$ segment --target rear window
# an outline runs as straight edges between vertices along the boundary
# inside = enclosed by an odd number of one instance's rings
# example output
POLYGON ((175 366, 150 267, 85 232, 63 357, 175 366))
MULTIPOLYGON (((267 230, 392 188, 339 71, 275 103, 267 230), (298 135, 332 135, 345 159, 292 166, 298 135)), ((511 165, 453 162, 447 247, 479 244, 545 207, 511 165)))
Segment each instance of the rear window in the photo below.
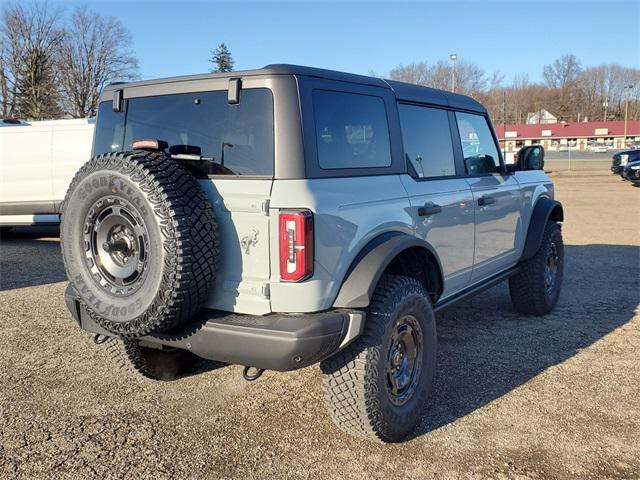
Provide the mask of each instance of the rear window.
POLYGON ((389 132, 385 107, 383 99, 375 96, 320 90, 314 90, 313 95, 313 104, 316 133, 316 140, 319 164, 322 169, 342 169, 388 167, 391 163, 389 132))
POLYGON ((269 89, 246 89, 241 91, 239 104, 228 104, 227 91, 189 93, 127 99, 125 112, 112 112, 112 102, 100 103, 94 147, 94 155, 113 151, 130 150, 133 141, 148 138, 166 141, 170 146, 187 145, 200 147, 203 157, 212 158, 214 163, 225 166, 216 173, 256 176, 272 176, 274 151, 273 99, 269 89))

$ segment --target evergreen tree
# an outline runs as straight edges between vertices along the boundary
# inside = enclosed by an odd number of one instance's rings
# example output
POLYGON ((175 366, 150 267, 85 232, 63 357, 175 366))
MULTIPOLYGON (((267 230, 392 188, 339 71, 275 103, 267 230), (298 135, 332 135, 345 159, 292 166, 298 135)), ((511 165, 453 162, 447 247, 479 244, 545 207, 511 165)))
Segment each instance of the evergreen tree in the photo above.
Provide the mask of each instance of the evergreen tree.
POLYGON ((35 47, 26 53, 23 66, 23 73, 17 83, 17 108, 19 116, 27 119, 38 120, 58 118, 61 113, 59 103, 60 95, 57 88, 53 62, 45 50, 35 47))
POLYGON ((214 68, 209 71, 215 73, 228 72, 233 71, 233 69, 235 62, 229 50, 225 44, 221 43, 216 49, 217 50, 211 52, 212 55, 209 61, 214 64, 214 68))

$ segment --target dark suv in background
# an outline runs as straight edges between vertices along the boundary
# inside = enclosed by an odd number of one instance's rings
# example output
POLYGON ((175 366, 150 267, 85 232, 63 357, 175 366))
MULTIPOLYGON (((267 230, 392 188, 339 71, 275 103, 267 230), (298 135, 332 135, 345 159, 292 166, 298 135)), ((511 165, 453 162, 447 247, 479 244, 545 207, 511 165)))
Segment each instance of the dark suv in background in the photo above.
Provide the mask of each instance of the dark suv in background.
POLYGON ((640 161, 640 149, 634 149, 622 150, 615 153, 612 157, 612 162, 611 169, 612 173, 620 175, 624 178, 624 170, 626 165, 633 162, 640 161))

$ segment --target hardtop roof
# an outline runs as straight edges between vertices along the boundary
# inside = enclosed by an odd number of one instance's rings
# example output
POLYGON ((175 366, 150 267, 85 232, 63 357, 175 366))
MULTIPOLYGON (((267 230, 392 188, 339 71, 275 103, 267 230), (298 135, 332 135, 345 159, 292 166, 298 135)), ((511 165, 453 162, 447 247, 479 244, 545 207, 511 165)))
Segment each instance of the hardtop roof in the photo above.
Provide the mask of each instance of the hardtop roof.
POLYGON ((471 97, 446 91, 403 82, 319 68, 287 64, 271 64, 259 69, 218 73, 212 73, 180 76, 124 83, 116 83, 106 86, 103 92, 115 90, 123 87, 152 85, 164 83, 185 82, 197 80, 224 78, 238 78, 250 76, 291 75, 302 77, 312 77, 373 86, 392 90, 399 101, 416 102, 486 113, 486 109, 478 102, 471 97))

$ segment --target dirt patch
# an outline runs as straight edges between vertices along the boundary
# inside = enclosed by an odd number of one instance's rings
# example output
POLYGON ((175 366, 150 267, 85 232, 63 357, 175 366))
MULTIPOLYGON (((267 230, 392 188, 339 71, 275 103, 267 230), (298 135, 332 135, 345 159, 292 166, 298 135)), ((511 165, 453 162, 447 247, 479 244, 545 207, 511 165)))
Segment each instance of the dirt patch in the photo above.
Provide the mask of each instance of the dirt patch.
POLYGON ((259 382, 245 383, 237 366, 218 369, 170 383, 152 383, 116 369, 88 335, 74 325, 63 304, 64 273, 54 232, 11 232, 0 241, 0 459, 1 478, 420 478, 554 478, 640 478, 640 262, 640 191, 610 175, 559 175, 555 177, 557 197, 564 203, 567 270, 559 304, 553 314, 537 320, 514 313, 504 284, 438 316, 439 370, 435 388, 416 438, 399 445, 378 445, 354 439, 335 430, 320 400, 320 372, 316 366, 285 374, 267 372, 259 382))

